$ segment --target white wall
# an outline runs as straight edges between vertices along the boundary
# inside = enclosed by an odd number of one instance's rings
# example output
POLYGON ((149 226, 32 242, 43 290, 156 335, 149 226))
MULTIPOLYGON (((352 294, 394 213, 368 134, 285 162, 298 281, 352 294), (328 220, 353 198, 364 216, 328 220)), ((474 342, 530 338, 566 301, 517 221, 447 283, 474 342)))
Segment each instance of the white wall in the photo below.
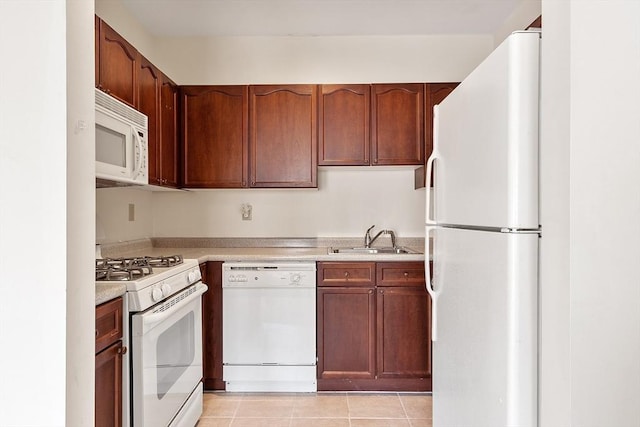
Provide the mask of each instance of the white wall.
POLYGON ((127 188, 105 188, 95 190, 96 198, 96 243, 108 243, 146 238, 153 236, 153 217, 152 202, 153 192, 127 188), (134 204, 134 221, 129 220, 129 204, 134 204))
POLYGON ((568 1, 543 0, 543 32, 541 52, 541 116, 540 151, 542 172, 540 177, 542 238, 541 243, 540 294, 540 399, 540 427, 571 427, 570 362, 570 241, 570 150, 569 146, 570 128, 570 34, 569 15, 570 9, 568 1))
POLYGON ((65 259, 67 251, 66 226, 67 201, 66 184, 66 68, 65 47, 66 22, 64 1, 46 1, 9 0, 0 2, 0 55, 3 59, 0 76, 0 201, 0 340, 2 347, 0 362, 3 367, 0 382, 0 426, 65 426, 66 324, 66 307, 67 275, 65 259))
POLYGON ((640 2, 619 0, 609 2, 578 0, 563 2, 543 0, 543 113, 542 144, 543 178, 543 225, 541 287, 542 320, 541 341, 541 426, 594 426, 637 427, 640 423, 640 283, 637 272, 640 250, 637 243, 640 239, 640 118, 640 107, 637 102, 640 92, 640 2))
POLYGON ((640 426, 640 279, 638 273, 640 258, 640 107, 640 1, 611 0, 607 1, 571 1, 570 40, 571 82, 570 149, 571 157, 570 168, 571 322, 572 424, 582 426, 640 426))
POLYGON ((542 14, 541 8, 542 4, 541 0, 523 0, 517 8, 500 28, 494 32, 494 44, 496 47, 504 41, 504 39, 516 29, 522 30, 527 28, 534 20, 542 14))
POLYGON ((94 10, 92 2, 67 0, 67 151, 66 177, 67 193, 67 312, 66 316, 67 326, 66 427, 81 427, 92 426, 94 419, 94 404, 93 400, 95 371, 94 367, 95 351, 95 289, 93 285, 95 277, 94 247, 95 197, 95 171, 94 110, 95 106, 94 87, 94 27, 93 20, 94 10))
POLYGON ((377 229, 390 228, 400 237, 423 237, 425 192, 413 190, 413 169, 387 169, 378 172, 367 168, 326 169, 322 167, 318 173, 319 187, 323 190, 287 190, 267 189, 245 190, 211 190, 202 192, 158 193, 153 197, 154 236, 213 237, 360 237, 369 226, 375 224, 377 229), (252 221, 241 220, 241 206, 244 202, 253 206, 252 221))

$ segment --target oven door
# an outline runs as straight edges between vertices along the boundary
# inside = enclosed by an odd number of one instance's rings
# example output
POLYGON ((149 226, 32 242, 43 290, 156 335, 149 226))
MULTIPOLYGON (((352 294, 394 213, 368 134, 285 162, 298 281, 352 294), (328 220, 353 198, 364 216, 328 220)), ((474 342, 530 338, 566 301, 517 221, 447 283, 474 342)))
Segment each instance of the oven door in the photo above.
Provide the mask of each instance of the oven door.
POLYGON ((207 290, 207 286, 199 282, 146 311, 132 315, 132 399, 133 427, 158 426, 168 426, 197 387, 202 379, 202 328, 201 295, 207 290))

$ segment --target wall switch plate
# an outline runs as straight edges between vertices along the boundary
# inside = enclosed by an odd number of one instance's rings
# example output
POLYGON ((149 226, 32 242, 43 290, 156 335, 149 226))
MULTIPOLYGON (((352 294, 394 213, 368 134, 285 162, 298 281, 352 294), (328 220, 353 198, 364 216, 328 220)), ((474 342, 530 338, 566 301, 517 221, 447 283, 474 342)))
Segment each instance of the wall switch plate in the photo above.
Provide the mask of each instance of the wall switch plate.
POLYGON ((247 203, 243 203, 241 207, 242 216, 242 220, 252 220, 252 205, 247 203))
POLYGON ((135 221, 135 204, 129 204, 128 207, 128 219, 130 222, 135 221))

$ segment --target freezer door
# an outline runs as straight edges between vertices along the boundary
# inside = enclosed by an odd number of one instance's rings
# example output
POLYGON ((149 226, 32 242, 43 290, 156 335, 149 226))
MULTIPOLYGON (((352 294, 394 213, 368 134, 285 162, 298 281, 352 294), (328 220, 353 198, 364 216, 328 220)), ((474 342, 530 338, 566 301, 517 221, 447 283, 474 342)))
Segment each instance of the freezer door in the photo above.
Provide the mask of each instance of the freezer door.
POLYGON ((518 234, 437 228, 430 233, 434 240, 433 270, 433 286, 436 292, 437 318, 437 340, 433 342, 433 426, 493 427, 535 427, 537 423, 537 296, 538 236, 534 234, 518 234))
POLYGON ((435 185, 433 202, 435 209, 430 223, 534 229, 538 228, 538 141, 539 33, 514 33, 466 78, 436 109, 434 120, 434 149, 428 165, 433 168, 435 185))

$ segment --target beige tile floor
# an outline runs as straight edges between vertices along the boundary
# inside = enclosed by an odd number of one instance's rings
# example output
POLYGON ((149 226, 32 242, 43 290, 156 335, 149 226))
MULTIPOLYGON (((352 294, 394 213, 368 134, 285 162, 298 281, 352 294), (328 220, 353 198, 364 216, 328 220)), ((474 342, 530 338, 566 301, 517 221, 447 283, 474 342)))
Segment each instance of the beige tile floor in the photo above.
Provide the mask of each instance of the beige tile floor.
POLYGON ((243 427, 263 426, 268 427, 392 427, 400 426, 432 427, 432 402, 430 394, 398 393, 290 393, 263 394, 255 393, 205 393, 203 401, 203 413, 196 427, 216 427, 220 426, 243 427))

